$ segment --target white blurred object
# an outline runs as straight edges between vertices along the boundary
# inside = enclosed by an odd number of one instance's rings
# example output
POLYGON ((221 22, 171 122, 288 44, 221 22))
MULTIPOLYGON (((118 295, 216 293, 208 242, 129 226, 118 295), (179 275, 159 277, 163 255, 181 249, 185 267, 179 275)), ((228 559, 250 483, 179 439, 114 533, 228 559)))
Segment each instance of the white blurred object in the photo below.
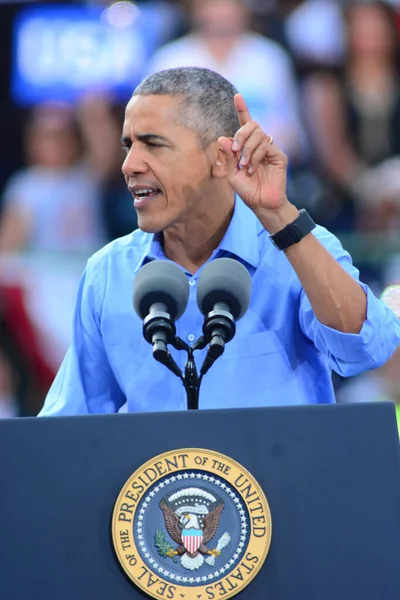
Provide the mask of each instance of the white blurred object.
POLYGON ((384 161, 378 165, 367 169, 361 173, 354 183, 353 189, 360 202, 372 205, 378 204, 381 200, 390 200, 400 204, 400 156, 395 156, 384 161))
POLYGON ((114 27, 127 27, 133 24, 139 15, 139 9, 136 5, 129 1, 121 0, 110 5, 103 13, 101 18, 114 27))
POLYGON ((400 318, 400 285, 392 285, 385 289, 381 296, 382 301, 389 306, 398 318, 400 318))
POLYGON ((288 43, 291 50, 297 59, 304 60, 317 64, 321 64, 329 66, 336 66, 343 63, 346 49, 345 36, 345 27, 342 8, 338 2, 327 0, 308 0, 292 11, 286 21, 285 26, 288 43))

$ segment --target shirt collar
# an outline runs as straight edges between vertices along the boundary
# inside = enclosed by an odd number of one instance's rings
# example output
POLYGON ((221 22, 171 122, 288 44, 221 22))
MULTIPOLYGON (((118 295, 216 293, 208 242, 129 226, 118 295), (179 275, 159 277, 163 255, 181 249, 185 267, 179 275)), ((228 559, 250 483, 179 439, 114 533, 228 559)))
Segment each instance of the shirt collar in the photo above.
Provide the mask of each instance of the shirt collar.
MULTIPOLYGON (((216 256, 221 252, 227 252, 234 255, 255 268, 259 266, 260 262, 260 255, 258 243, 258 236, 262 227, 254 213, 249 209, 239 197, 236 197, 233 214, 227 230, 219 246, 212 256, 216 256)), ((160 240, 160 234, 147 234, 148 238, 147 242, 134 271, 135 273, 146 263, 152 260, 159 259, 165 259, 165 255, 160 240)))
POLYGON ((140 256, 139 260, 134 270, 134 274, 145 264, 153 260, 166 258, 160 241, 160 234, 145 234, 147 239, 144 250, 140 256))

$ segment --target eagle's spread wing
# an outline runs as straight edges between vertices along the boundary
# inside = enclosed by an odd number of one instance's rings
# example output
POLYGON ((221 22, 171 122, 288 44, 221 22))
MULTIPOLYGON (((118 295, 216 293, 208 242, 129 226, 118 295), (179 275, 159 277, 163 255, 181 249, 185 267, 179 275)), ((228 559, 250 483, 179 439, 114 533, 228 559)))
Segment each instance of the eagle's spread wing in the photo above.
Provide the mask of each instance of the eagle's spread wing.
POLYGON ((215 509, 204 517, 203 543, 206 544, 214 537, 217 531, 221 514, 224 507, 224 503, 222 501, 215 509))
POLYGON ((179 518, 173 511, 165 502, 160 502, 160 508, 162 509, 166 528, 169 534, 174 541, 178 544, 182 544, 181 531, 179 527, 179 518))

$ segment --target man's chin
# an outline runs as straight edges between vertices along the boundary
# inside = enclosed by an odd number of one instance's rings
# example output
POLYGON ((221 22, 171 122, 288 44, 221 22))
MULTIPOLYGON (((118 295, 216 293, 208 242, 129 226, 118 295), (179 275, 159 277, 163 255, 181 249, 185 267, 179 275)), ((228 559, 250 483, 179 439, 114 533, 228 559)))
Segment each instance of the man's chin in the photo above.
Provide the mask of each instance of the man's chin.
POLYGON ((152 223, 151 221, 146 220, 142 219, 138 219, 138 228, 142 231, 146 233, 153 234, 158 233, 163 230, 163 228, 161 224, 152 223))

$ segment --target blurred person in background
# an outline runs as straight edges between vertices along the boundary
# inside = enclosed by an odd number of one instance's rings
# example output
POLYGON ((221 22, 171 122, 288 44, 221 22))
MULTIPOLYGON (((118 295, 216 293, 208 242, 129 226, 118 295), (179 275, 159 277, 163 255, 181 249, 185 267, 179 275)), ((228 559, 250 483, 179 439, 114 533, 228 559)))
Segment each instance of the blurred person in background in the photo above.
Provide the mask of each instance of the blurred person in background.
POLYGON ((78 118, 87 150, 86 155, 86 164, 99 185, 102 224, 107 240, 111 240, 128 234, 137 228, 137 216, 136 211, 132 206, 131 197, 121 176, 121 158, 123 154, 120 138, 120 123, 124 117, 124 106, 113 105, 105 98, 88 96, 80 101, 77 106, 78 118))
POLYGON ((303 159, 305 141, 298 111, 298 92, 290 58, 286 51, 278 43, 250 30, 250 13, 244 0, 191 0, 187 5, 191 30, 187 35, 160 48, 153 57, 147 69, 148 74, 175 67, 192 66, 204 67, 220 73, 242 91, 251 113, 258 122, 273 135, 288 156, 291 163, 295 163, 303 159))
POLYGON ((74 108, 63 104, 47 103, 36 106, 31 112, 24 133, 27 167, 16 172, 11 178, 4 192, 4 209, 0 219, 0 295, 2 318, 5 326, 0 328, 0 346, 14 348, 15 362, 6 361, 1 355, 0 414, 11 416, 17 401, 19 414, 36 415, 69 343, 69 328, 64 327, 72 317, 69 297, 74 295, 81 271, 88 256, 107 241, 135 228, 136 216, 120 171, 121 155, 119 126, 106 99, 86 96, 74 108), (10 369, 15 364, 14 372, 30 385, 19 386, 17 396, 10 391, 10 369))
POLYGON ((99 248, 107 239, 105 234, 106 228, 102 220, 102 199, 103 187, 119 162, 119 133, 110 116, 108 105, 103 101, 86 98, 76 108, 54 103, 46 103, 36 106, 31 112, 24 134, 25 150, 28 166, 16 172, 6 186, 3 199, 3 212, 0 224, 0 251, 9 253, 18 251, 79 252, 87 254, 99 248))
POLYGON ((304 88, 304 106, 317 160, 342 202, 340 210, 342 217, 348 224, 362 230, 397 230, 399 225, 400 207, 400 138, 398 134, 400 126, 399 47, 399 38, 396 26, 396 13, 392 7, 382 2, 365 2, 355 1, 345 11, 347 31, 347 60, 339 75, 328 72, 318 72, 308 78, 304 88))

